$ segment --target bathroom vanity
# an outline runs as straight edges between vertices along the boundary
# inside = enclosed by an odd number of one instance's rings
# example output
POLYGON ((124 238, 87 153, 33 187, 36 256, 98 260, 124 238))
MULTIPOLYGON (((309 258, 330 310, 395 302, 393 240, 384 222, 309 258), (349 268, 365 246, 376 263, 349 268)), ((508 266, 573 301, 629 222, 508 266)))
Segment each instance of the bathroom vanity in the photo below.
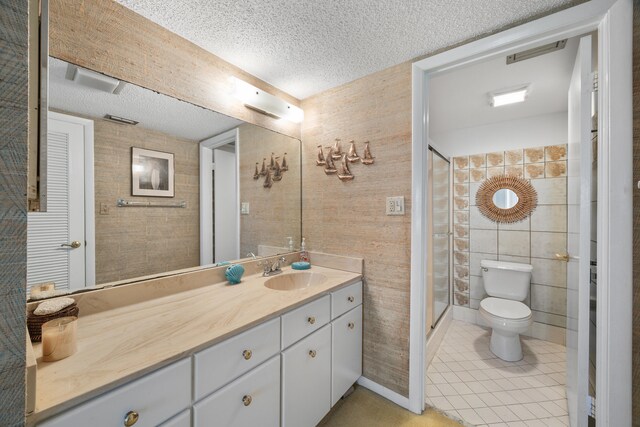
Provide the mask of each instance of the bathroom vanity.
MULTIPOLYGON (((307 272, 298 272, 285 268, 282 274, 269 278, 256 274, 244 278, 241 284, 232 286, 222 282, 174 293, 133 304, 116 306, 84 316, 81 309, 78 328, 78 352, 67 359, 52 363, 38 361, 36 399, 36 410, 28 419, 29 424, 49 427, 74 425, 107 426, 248 426, 315 426, 360 376, 362 367, 362 273, 315 266, 307 272), (280 290, 265 286, 266 281, 273 283, 298 283, 288 290, 280 290)), ((40 345, 34 345, 35 355, 40 356, 40 345)))

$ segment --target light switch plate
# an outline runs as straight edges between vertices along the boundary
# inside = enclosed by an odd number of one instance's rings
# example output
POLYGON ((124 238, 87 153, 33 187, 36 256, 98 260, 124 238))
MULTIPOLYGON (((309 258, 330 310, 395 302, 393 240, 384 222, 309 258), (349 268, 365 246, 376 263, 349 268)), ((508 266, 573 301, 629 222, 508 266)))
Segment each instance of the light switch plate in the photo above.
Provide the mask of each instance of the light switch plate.
POLYGON ((404 200, 404 196, 396 196, 392 197, 386 197, 386 215, 405 215, 404 200))
POLYGON ((249 209, 249 202, 242 202, 241 205, 241 214, 244 215, 248 215, 250 210, 249 209))

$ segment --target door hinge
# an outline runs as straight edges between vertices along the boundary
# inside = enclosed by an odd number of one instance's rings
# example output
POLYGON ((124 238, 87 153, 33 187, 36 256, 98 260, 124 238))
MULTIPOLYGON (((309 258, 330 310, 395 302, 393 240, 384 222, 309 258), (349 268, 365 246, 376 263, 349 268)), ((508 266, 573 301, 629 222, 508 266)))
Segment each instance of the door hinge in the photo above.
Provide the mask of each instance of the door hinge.
POLYGON ((592 418, 596 419, 596 398, 593 396, 589 396, 588 394, 587 399, 587 404, 588 416, 592 417, 592 418))

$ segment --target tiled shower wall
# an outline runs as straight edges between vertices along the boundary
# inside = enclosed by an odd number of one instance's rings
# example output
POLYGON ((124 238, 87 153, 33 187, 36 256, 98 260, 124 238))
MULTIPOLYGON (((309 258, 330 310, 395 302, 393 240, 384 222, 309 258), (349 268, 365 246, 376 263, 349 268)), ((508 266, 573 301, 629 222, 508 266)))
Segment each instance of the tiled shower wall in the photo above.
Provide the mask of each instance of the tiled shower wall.
POLYGON ((525 302, 532 308, 534 321, 560 327, 566 327, 566 263, 555 259, 554 254, 566 252, 567 230, 567 145, 549 146, 454 157, 454 304, 478 310, 480 301, 486 296, 482 280, 480 263, 482 259, 533 264, 532 280, 530 295, 525 302), (530 217, 517 223, 499 224, 486 218, 480 213, 475 200, 477 190, 485 179, 502 174, 519 176, 529 180, 538 193, 538 206, 530 217))

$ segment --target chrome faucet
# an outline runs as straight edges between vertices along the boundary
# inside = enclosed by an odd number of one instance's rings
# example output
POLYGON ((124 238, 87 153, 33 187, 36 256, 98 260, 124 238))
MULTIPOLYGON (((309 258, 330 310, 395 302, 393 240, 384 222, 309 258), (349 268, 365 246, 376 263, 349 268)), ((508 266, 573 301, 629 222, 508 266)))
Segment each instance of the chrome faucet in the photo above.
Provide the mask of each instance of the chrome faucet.
POLYGON ((252 257, 253 260, 257 259, 256 255, 252 252, 250 252, 245 256, 250 257, 248 256, 252 257))
POLYGON ((264 262, 259 262, 258 265, 263 267, 263 277, 267 277, 273 275, 278 274, 282 272, 281 267, 286 261, 286 257, 282 256, 283 257, 277 258, 273 261, 267 260, 262 261, 264 262))

